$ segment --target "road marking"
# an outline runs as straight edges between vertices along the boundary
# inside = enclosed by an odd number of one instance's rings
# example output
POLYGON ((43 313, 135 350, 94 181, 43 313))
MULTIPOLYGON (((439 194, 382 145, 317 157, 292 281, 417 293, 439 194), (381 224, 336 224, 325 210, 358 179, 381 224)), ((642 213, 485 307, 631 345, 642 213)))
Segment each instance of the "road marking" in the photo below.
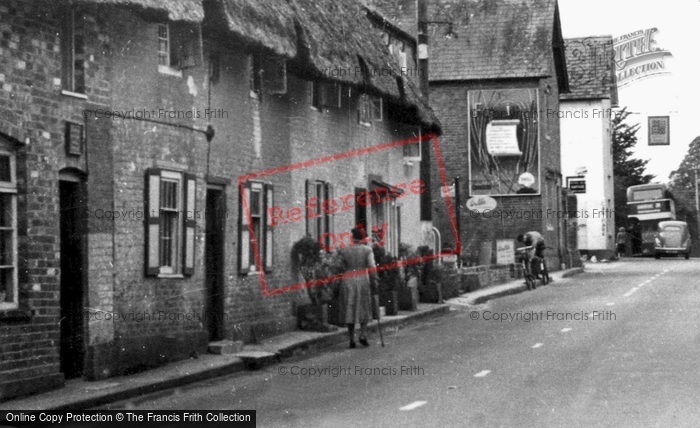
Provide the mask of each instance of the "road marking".
POLYGON ((533 348, 534 349, 544 346, 543 345, 543 343, 537 343, 531 347, 533 348))
POLYGON ((564 328, 560 331, 563 333, 568 332, 572 330, 572 328, 570 328, 566 327, 568 328, 564 328))
POLYGON ((492 371, 488 370, 484 370, 474 375, 474 377, 484 377, 490 373, 492 371))
POLYGON ((633 288, 625 294, 622 296, 627 297, 628 297, 638 290, 638 287, 635 287, 633 288))
POLYGON ((405 411, 407 411, 415 409, 428 403, 426 402, 428 401, 417 401, 402 407, 398 410, 405 411))
POLYGON ((605 305, 608 306, 613 306, 616 304, 613 302, 609 302, 605 305))

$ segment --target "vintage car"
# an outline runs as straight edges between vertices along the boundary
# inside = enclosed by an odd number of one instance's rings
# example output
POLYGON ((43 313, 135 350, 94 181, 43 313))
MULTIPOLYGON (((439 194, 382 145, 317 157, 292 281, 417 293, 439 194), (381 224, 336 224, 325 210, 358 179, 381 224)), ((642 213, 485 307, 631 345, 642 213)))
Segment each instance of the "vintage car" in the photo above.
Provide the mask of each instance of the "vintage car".
POLYGON ((658 225, 655 241, 654 253, 657 260, 663 255, 678 255, 683 254, 688 260, 691 250, 691 241, 687 223, 682 221, 661 221, 658 225))

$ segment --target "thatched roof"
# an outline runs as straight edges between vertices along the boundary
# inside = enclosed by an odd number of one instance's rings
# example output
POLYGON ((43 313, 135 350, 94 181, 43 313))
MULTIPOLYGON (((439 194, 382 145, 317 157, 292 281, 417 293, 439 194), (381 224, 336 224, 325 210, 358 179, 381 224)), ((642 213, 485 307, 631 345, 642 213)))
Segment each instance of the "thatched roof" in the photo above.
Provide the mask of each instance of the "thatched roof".
POLYGON ((297 54, 297 41, 292 10, 286 0, 218 0, 216 1, 204 1, 208 18, 250 44, 264 47, 281 56, 292 58, 297 54))
POLYGON ((200 23, 204 18, 204 12, 202 4, 202 0, 72 0, 76 3, 122 6, 134 10, 138 9, 157 12, 167 14, 168 19, 172 21, 186 21, 200 23))
POLYGON ((593 36, 591 37, 565 39, 565 45, 567 68, 569 76, 570 93, 560 94, 560 99, 565 100, 600 99, 610 99, 613 105, 617 105, 618 100, 614 59, 613 41, 611 36, 593 36))
POLYGON ((358 1, 350 0, 335 1, 331 0, 291 0, 290 3, 295 13, 301 53, 319 75, 326 75, 332 70, 341 70, 335 79, 354 86, 367 86, 369 90, 377 90, 380 94, 396 97, 400 96, 395 77, 398 72, 398 67, 378 33, 371 25, 365 9, 358 1))

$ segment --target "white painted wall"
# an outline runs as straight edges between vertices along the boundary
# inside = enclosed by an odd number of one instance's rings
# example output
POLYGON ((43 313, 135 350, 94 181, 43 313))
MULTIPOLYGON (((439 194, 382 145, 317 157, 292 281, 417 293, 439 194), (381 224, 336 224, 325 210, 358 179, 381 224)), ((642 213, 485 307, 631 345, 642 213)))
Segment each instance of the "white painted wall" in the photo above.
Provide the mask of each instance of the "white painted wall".
POLYGON ((577 194, 578 206, 578 246, 580 250, 614 250, 614 198, 612 156, 612 125, 611 104, 609 98, 600 100, 561 101, 560 105, 562 153, 562 177, 579 176, 578 171, 585 169, 586 194, 577 194))

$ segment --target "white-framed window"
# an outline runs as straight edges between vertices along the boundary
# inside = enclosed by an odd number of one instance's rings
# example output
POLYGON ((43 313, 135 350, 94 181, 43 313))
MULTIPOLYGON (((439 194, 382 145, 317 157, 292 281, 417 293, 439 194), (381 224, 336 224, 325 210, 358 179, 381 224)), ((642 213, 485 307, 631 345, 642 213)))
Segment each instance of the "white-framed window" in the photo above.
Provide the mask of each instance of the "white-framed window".
POLYGON ((165 24, 158 24, 158 63, 160 66, 164 66, 171 67, 170 49, 171 50, 169 25, 165 24))
POLYGON ((68 95, 72 95, 83 98, 86 91, 85 73, 87 60, 85 38, 81 15, 71 8, 68 8, 64 15, 61 28, 60 37, 62 61, 62 89, 64 94, 68 95))
POLYGON ((196 181, 193 175, 181 172, 156 169, 149 169, 147 173, 146 188, 147 216, 146 263, 146 275, 160 277, 190 275, 194 274, 194 249, 196 220, 197 214, 195 209, 196 193, 196 181))
POLYGON ((186 23, 159 23, 157 26, 157 41, 158 69, 160 73, 172 75, 178 77, 182 77, 182 70, 202 64, 202 46, 201 33, 197 25, 186 23))
POLYGON ((18 269, 17 250, 17 192, 15 154, 0 149, 0 310, 18 309, 18 280, 17 273, 18 269))
POLYGON ((268 209, 274 207, 274 189, 272 184, 254 181, 248 181, 239 188, 239 234, 238 257, 240 274, 248 274, 258 272, 259 268, 256 253, 260 258, 260 264, 266 272, 272 271, 273 261, 273 244, 274 234, 268 209))

